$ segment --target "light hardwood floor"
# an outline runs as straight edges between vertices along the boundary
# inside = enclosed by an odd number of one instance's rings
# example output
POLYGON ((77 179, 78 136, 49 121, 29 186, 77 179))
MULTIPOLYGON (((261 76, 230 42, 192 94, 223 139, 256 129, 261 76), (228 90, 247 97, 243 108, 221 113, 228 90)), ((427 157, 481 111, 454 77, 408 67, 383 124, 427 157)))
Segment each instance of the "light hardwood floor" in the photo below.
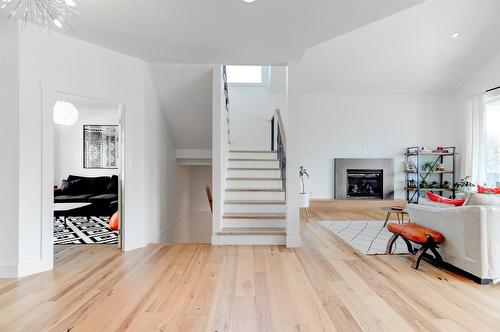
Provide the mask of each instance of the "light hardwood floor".
POLYGON ((382 219, 384 215, 377 206, 347 206, 334 203, 313 203, 310 222, 304 222, 302 228, 303 248, 293 250, 277 246, 220 246, 179 244, 173 246, 155 245, 123 254, 111 246, 69 246, 57 248, 55 270, 19 280, 0 280, 0 331, 261 331, 500 331, 500 286, 481 286, 459 275, 438 269, 423 261, 419 271, 411 270, 409 256, 366 256, 355 252, 333 234, 316 223, 319 219, 382 219))

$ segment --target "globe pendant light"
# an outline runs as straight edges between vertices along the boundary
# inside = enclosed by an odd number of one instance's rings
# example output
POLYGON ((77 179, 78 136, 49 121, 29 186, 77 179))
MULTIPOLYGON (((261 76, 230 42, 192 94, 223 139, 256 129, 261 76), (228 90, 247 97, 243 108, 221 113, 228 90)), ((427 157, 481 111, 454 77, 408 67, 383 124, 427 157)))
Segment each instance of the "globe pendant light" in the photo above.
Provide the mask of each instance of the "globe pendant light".
POLYGON ((55 124, 64 125, 73 125, 77 122, 79 114, 77 109, 72 103, 65 101, 56 101, 53 110, 53 120, 55 124))

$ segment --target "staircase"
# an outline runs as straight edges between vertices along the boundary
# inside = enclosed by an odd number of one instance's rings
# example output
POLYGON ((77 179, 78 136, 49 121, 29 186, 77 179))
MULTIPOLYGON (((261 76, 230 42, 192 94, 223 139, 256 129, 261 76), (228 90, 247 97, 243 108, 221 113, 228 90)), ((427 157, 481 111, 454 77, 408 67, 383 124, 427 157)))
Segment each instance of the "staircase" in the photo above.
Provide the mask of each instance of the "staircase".
POLYGON ((276 151, 229 151, 225 196, 221 229, 217 234, 223 238, 223 242, 229 244, 286 244, 286 197, 284 175, 281 162, 276 151))

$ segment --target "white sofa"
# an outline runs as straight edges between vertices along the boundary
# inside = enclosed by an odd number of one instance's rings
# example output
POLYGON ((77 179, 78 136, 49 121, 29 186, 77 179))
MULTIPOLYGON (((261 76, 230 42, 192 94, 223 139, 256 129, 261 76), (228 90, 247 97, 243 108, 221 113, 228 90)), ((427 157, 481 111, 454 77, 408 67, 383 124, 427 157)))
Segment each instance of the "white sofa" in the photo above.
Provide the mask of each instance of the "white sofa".
POLYGON ((423 205, 409 204, 407 208, 411 221, 443 234, 445 239, 438 250, 446 262, 479 278, 482 283, 500 280, 500 205, 466 205, 459 207, 454 207, 432 204, 423 205))

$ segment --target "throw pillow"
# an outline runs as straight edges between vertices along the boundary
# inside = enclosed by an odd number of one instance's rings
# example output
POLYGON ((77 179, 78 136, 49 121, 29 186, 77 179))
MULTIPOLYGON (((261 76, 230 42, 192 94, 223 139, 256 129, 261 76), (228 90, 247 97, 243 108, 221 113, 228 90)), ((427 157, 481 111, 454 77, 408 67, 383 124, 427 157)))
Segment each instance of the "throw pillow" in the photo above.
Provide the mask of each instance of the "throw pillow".
POLYGON ((500 194, 500 188, 490 188, 479 185, 477 185, 477 192, 480 193, 485 193, 500 194))
POLYGON ((426 192, 428 199, 434 202, 436 202, 448 204, 456 206, 461 206, 464 204, 465 200, 466 199, 452 199, 437 195, 430 192, 426 192))
POLYGON ((76 180, 72 180, 68 181, 68 185, 65 191, 64 190, 65 194, 73 195, 80 194, 82 193, 82 192, 85 188, 85 182, 81 179, 74 179, 76 180))
POLYGON ((499 206, 500 204, 500 195, 495 195, 480 193, 472 193, 467 200, 467 202, 463 205, 495 205, 499 206))
POLYGON ((419 205, 434 207, 441 208, 451 208, 450 204, 443 203, 439 202, 432 201, 426 198, 423 198, 423 197, 419 199, 419 205))

